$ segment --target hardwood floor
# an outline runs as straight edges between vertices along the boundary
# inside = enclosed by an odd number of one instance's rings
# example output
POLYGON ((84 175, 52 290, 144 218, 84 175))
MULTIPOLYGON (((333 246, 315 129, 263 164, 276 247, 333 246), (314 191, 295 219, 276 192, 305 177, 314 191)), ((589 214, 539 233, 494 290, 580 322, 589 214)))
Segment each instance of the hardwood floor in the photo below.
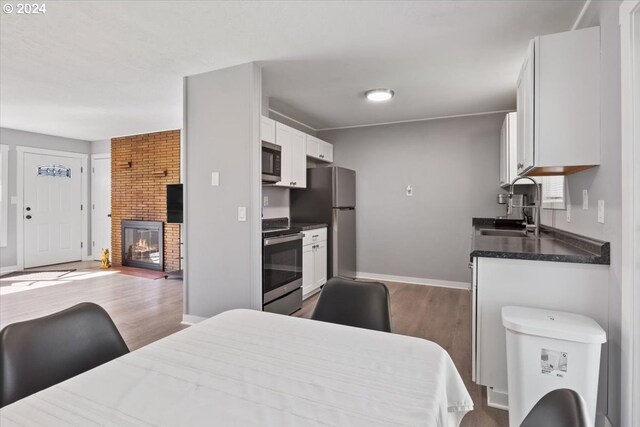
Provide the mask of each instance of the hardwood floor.
MULTIPOLYGON (((78 269, 54 282, 36 284, 43 287, 2 294, 0 289, 0 328, 10 323, 50 314, 84 301, 92 301, 104 307, 111 316, 130 349, 134 350, 184 328, 182 324, 182 280, 153 279, 119 273, 117 267, 106 271, 100 270, 97 261, 54 266, 61 269, 78 269)), ((470 300, 468 291, 436 287, 386 282, 391 294, 392 326, 394 333, 418 337, 436 342, 449 352, 460 373, 475 403, 475 410, 465 416, 461 425, 465 427, 508 427, 508 412, 486 407, 486 398, 481 388, 471 381, 471 361, 470 300)), ((303 308, 294 315, 302 317, 310 317, 318 297, 317 294, 304 302, 303 308)))
MULTIPOLYGON (((461 427, 508 427, 508 412, 486 406, 486 395, 482 388, 471 381, 471 353, 470 296, 468 291, 430 286, 385 282, 389 289, 391 297, 392 329, 394 333, 423 338, 437 343, 449 353, 461 375, 474 403, 475 409, 464 417, 461 427)), ((301 310, 293 315, 300 317, 310 317, 319 294, 316 294, 305 301, 301 310)))
MULTIPOLYGON (((130 349, 134 350, 184 328, 182 324, 182 280, 156 280, 119 273, 117 267, 109 270, 99 270, 99 262, 81 262, 54 266, 46 269, 61 269, 68 268, 77 270, 62 277, 58 280, 33 284, 31 289, 22 285, 15 285, 25 289, 18 292, 1 294, 6 287, 0 288, 0 329, 10 323, 42 316, 56 312, 82 302, 94 302, 102 306, 111 316, 130 349)), ((10 278, 3 281, 19 282, 18 278, 10 278)))

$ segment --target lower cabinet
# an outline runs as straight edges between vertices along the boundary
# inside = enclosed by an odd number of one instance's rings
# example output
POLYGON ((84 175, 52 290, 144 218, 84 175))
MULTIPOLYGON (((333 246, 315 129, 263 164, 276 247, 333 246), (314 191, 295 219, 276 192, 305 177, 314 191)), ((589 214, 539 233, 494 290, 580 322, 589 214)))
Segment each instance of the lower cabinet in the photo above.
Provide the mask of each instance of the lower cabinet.
MULTIPOLYGON (((472 377, 476 383, 487 387, 487 405, 508 410, 507 368, 506 351, 506 333, 502 324, 501 311, 503 306, 521 306, 571 312, 591 317, 599 323, 604 329, 608 331, 608 288, 609 266, 602 265, 478 257, 472 264, 473 273, 472 288, 472 377)), ((602 347, 597 413, 606 412, 606 399, 608 358, 607 343, 602 347)))
POLYGON ((303 295, 303 299, 317 292, 321 286, 325 284, 327 280, 327 253, 326 228, 322 229, 311 230, 305 233, 305 238, 303 241, 303 283, 302 287, 303 295))

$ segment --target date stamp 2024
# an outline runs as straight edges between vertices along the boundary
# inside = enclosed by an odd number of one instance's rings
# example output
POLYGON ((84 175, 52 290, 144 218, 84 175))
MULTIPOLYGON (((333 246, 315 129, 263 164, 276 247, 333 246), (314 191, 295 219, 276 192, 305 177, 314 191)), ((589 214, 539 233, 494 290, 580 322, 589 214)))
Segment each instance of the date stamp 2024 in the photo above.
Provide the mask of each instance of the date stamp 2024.
POLYGON ((14 13, 17 15, 38 15, 46 13, 46 3, 4 3, 2 6, 2 11, 6 14, 10 14, 14 13))

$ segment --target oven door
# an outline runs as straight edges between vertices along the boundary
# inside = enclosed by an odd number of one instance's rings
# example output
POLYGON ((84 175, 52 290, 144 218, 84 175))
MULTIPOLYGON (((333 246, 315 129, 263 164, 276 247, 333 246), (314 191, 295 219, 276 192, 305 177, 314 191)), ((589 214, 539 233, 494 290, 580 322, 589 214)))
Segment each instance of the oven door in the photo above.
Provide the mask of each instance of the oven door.
POLYGON ((278 183, 281 179, 281 147, 277 145, 262 141, 262 182, 271 183, 278 183))
POLYGON ((263 291, 265 304, 302 286, 302 243, 303 233, 298 234, 274 237, 264 239, 263 254, 263 291))

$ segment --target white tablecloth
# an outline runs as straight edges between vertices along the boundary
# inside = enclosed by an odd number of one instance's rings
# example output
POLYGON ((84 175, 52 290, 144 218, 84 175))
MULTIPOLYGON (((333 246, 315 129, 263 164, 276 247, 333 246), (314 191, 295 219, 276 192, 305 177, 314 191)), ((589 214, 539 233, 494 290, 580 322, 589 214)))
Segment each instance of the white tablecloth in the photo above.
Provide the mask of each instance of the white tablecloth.
POLYGON ((88 426, 109 425, 132 426, 362 426, 390 425, 457 426, 465 413, 473 408, 473 403, 449 355, 437 344, 421 339, 248 310, 233 310, 216 316, 62 383, 10 405, 0 410, 0 426, 56 426, 65 425, 88 426))

